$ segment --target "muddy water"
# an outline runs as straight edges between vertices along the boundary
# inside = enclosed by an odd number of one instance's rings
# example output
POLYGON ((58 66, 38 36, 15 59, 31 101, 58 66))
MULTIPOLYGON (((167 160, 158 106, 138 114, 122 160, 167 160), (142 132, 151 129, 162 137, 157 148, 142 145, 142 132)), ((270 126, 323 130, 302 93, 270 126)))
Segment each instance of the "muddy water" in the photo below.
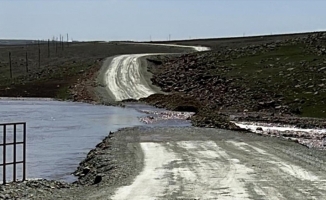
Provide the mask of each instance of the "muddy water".
MULTIPOLYGON (((75 170, 81 160, 84 159, 89 150, 93 148, 98 143, 111 131, 116 131, 121 128, 142 125, 138 118, 146 115, 131 108, 126 108, 103 106, 96 106, 82 103, 62 102, 47 100, 22 100, 2 99, 0 102, 0 123, 13 122, 27 122, 27 178, 42 178, 69 181, 76 180, 70 173, 75 170)), ((12 161, 12 148, 8 147, 7 152, 8 161, 12 161)), ((0 130, 0 141, 3 142, 2 130, 0 130)), ((12 140, 11 132, 9 131, 7 139, 12 140)), ((0 162, 2 162, 2 148, 0 148, 0 162)), ((0 168, 0 179, 2 183, 2 168, 0 168)), ((9 168, 8 180, 12 180, 11 176, 9 177, 11 168, 9 168)), ((22 159, 18 155, 17 160, 22 159)), ((18 148, 18 153, 21 149, 22 148, 18 148)))
POLYGON ((145 127, 162 127, 167 126, 171 127, 175 126, 180 127, 184 127, 191 126, 191 124, 190 117, 195 113, 182 112, 168 111, 164 109, 158 108, 151 106, 143 104, 137 103, 127 103, 125 104, 124 104, 126 108, 130 108, 134 109, 139 112, 144 114, 146 114, 141 117, 138 117, 141 122, 147 126, 145 127))
MULTIPOLYGON (((98 106, 80 103, 54 101, 50 99, 16 99, 0 98, 0 123, 23 122, 27 122, 27 179, 40 178, 62 180, 72 182, 76 178, 70 174, 77 168, 80 161, 84 159, 89 151, 105 137, 111 132, 116 131, 121 128, 139 126, 157 127, 168 126, 191 126, 190 120, 185 120, 182 113, 172 112, 137 103, 131 103, 125 104, 125 108, 106 106, 98 106)), ((7 162, 12 162, 13 158, 13 148, 8 146, 7 149, 7 162)), ((12 128, 7 128, 7 142, 12 142, 12 128)), ((12 169, 10 166, 7 171, 7 180, 12 181, 12 169)), ((22 141, 22 134, 18 134, 22 129, 18 126, 17 142, 22 141)), ((2 164, 3 149, 0 147, 0 161, 2 164)), ((0 131, 0 144, 3 141, 2 128, 0 131)), ((18 153, 17 160, 22 160, 21 153, 18 153)), ((0 168, 0 182, 2 182, 2 168, 0 168)), ((22 152, 22 147, 18 145, 17 152, 22 152)), ((18 165, 18 170, 21 171, 21 165, 18 165)), ((19 173, 17 178, 21 178, 21 173, 19 173)))

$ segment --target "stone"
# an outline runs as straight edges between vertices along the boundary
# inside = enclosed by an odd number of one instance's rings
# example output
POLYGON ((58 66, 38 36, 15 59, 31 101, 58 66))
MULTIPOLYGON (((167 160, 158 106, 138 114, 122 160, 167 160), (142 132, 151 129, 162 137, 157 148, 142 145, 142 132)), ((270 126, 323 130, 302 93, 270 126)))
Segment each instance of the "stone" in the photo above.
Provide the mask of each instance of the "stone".
POLYGON ((257 126, 256 131, 263 131, 262 127, 258 127, 257 126))
POLYGON ((96 175, 95 180, 94 178, 94 183, 92 184, 99 184, 102 180, 102 175, 98 175, 100 174, 96 175))

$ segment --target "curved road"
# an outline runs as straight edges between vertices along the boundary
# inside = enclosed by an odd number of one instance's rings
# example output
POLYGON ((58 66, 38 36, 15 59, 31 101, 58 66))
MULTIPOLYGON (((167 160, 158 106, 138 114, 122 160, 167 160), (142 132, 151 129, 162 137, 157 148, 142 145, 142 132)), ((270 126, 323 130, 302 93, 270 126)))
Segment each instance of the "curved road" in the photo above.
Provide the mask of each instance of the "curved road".
MULTIPOLYGON (((161 54, 132 54, 128 55, 122 55, 114 57, 109 65, 105 74, 105 82, 108 89, 112 95, 115 101, 121 101, 127 99, 138 99, 149 96, 157 92, 150 84, 146 79, 144 69, 140 66, 141 62, 140 58, 147 56, 154 55, 163 55, 161 54)), ((196 51, 206 51, 210 49, 206 47, 194 47, 175 45, 151 44, 139 44, 142 45, 158 45, 176 47, 192 48, 196 51)))
MULTIPOLYGON (((107 193, 107 188, 101 189, 88 197, 95 199, 132 200, 145 199, 324 199, 326 195, 326 166, 325 168, 326 158, 313 155, 317 152, 290 142, 255 136, 248 136, 242 133, 234 132, 229 132, 220 139, 221 130, 192 128, 179 130, 171 128, 162 130, 154 129, 147 133, 145 129, 138 133, 134 131, 126 136, 126 143, 139 144, 144 156, 142 170, 130 184, 118 187, 114 192, 112 196, 107 193), (134 141, 129 140, 137 134, 141 135, 134 141)), ((155 54, 135 54, 131 55, 123 55, 115 57, 109 65, 105 74, 107 86, 117 102, 126 99, 137 99, 148 96, 156 92, 146 80, 140 65, 140 58, 146 56, 155 54)), ((206 48, 189 47, 199 51, 209 50, 206 48)), ((119 133, 119 137, 124 134, 119 133)))

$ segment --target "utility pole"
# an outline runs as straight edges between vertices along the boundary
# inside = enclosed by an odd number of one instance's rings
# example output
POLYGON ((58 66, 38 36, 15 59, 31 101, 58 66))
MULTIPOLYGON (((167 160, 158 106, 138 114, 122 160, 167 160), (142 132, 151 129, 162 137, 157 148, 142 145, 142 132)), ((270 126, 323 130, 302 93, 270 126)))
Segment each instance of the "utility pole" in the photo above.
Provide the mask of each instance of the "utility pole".
POLYGON ((48 59, 50 56, 50 39, 48 39, 48 59))
POLYGON ((60 39, 61 41, 61 49, 63 52, 63 34, 60 39))
POLYGON ((67 45, 68 47, 69 45, 69 37, 68 36, 69 36, 67 32, 67 45))
MULTIPOLYGON (((62 37, 60 33, 59 40, 59 45, 62 46, 62 37)), ((61 48, 62 50, 62 47, 61 48)))
POLYGON ((28 54, 26 50, 25 66, 27 74, 28 72, 28 54))
POLYGON ((10 78, 12 78, 12 67, 11 56, 11 52, 9 52, 9 60, 10 74, 10 78))
POLYGON ((38 52, 38 65, 40 69, 41 63, 41 51, 39 47, 38 52))
POLYGON ((58 39, 57 37, 55 40, 55 49, 57 54, 57 47, 58 43, 57 45, 58 39))

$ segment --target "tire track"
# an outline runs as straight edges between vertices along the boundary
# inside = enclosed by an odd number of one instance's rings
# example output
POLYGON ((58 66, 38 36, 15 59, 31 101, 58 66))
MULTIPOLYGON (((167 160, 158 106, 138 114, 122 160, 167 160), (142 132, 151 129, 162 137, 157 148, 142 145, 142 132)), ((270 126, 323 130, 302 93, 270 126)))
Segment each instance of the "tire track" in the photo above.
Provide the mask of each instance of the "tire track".
POLYGON ((274 154, 272 147, 264 143, 264 146, 258 142, 241 142, 234 140, 229 140, 225 141, 183 141, 160 143, 141 143, 145 157, 145 168, 132 184, 118 189, 112 199, 218 199, 311 199, 322 199, 326 194, 325 175, 310 170, 287 159, 280 154, 274 154))
MULTIPOLYGON (((115 101, 121 101, 127 99, 138 99, 142 98, 147 97, 157 92, 151 87, 151 83, 147 81, 142 72, 143 69, 140 63, 140 58, 147 56, 154 55, 163 55, 163 53, 154 53, 156 54, 150 53, 152 54, 138 54, 122 55, 114 57, 109 65, 110 66, 106 66, 107 69, 105 73, 105 84, 107 88, 113 96, 115 101)), ((197 51, 206 51, 210 49, 206 47, 197 47, 177 45, 147 44, 138 44, 141 45, 157 45, 166 46, 187 48, 191 48, 197 51)))
POLYGON ((228 141, 227 144, 232 148, 238 148, 248 155, 243 157, 242 161, 247 163, 249 159, 258 165, 255 168, 260 184, 253 183, 261 189, 266 195, 277 192, 279 194, 281 194, 279 199, 321 199, 326 193, 325 180, 325 176, 319 173, 304 168, 304 167, 292 162, 288 159, 283 158, 282 154, 276 154, 274 149, 265 145, 260 145, 257 143, 252 144, 241 142, 228 141), (269 190, 273 188, 273 191, 269 190))

